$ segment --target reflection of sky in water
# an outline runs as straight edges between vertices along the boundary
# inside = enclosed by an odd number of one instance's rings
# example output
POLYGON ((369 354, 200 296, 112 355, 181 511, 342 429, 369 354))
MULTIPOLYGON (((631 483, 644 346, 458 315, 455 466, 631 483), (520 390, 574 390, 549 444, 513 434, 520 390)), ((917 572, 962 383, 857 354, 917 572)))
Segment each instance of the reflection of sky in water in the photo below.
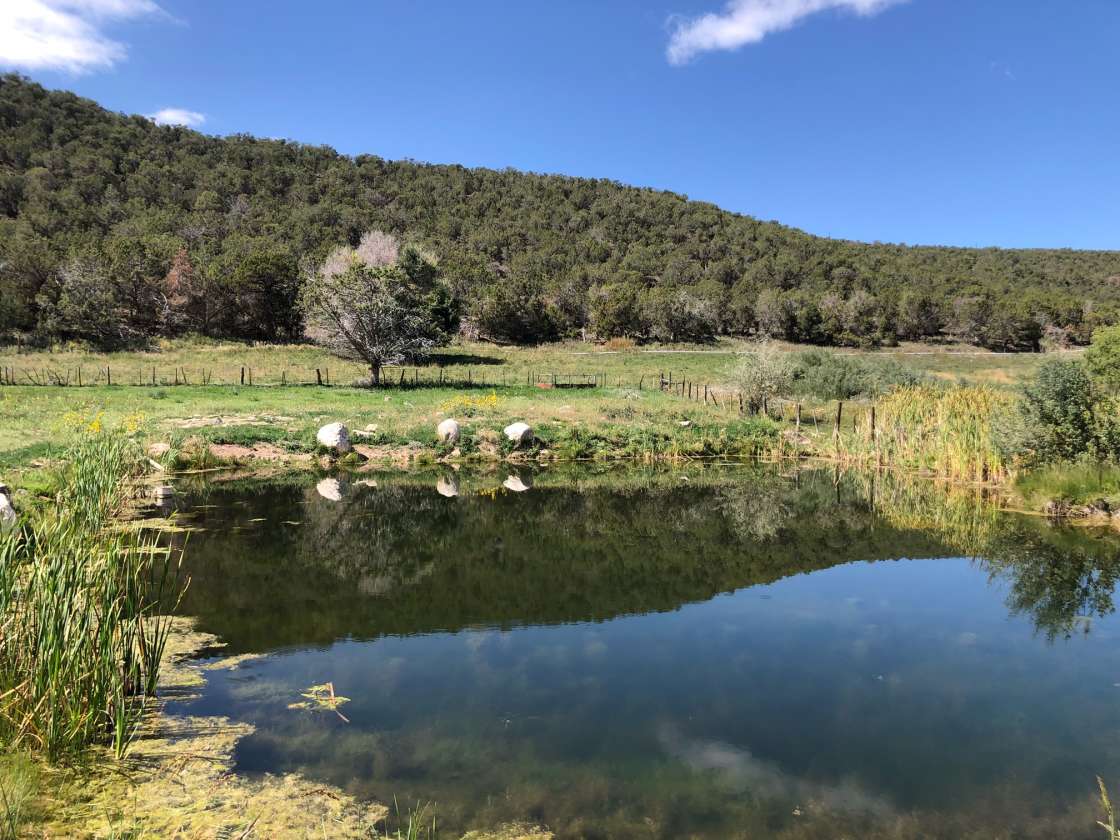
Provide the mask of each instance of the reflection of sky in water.
POLYGON ((500 818, 540 819, 580 834, 559 799, 588 820, 600 813, 621 837, 656 809, 661 835, 671 836, 669 826, 727 837, 719 815, 748 820, 737 811, 773 799, 783 819, 801 808, 882 818, 911 809, 982 814, 1000 797, 1055 810, 1091 791, 1095 774, 1120 773, 1120 652, 1113 618, 1095 621, 1090 635, 1049 643, 1036 633, 1028 617, 1008 616, 1006 587, 965 559, 853 563, 746 589, 672 611, 586 623, 347 641, 275 655, 228 673, 216 672, 194 713, 225 713, 257 723, 259 731, 240 745, 237 758, 245 770, 300 769, 370 797, 434 800, 452 824, 500 818), (331 716, 292 712, 285 707, 307 686, 329 680, 348 698, 349 726, 331 716))

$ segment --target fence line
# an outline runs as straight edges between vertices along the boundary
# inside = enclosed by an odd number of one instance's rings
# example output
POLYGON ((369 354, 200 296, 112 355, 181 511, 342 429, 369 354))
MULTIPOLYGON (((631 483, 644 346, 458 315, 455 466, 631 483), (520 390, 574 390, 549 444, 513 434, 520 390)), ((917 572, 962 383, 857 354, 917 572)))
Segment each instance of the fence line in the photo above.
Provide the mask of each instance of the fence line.
MULTIPOLYGON (((57 369, 1 366, 0 386, 87 387, 173 387, 197 385, 221 385, 233 387, 348 387, 332 381, 330 368, 285 368, 265 382, 259 369, 241 366, 233 381, 216 380, 213 368, 176 366, 172 368, 108 366, 57 369)), ((840 446, 841 430, 862 431, 871 440, 876 439, 876 405, 837 402, 833 416, 827 406, 807 411, 800 402, 783 399, 752 401, 743 392, 658 371, 656 386, 662 393, 729 414, 764 416, 779 422, 792 423, 797 431, 811 423, 816 432, 830 429, 840 446)), ((607 387, 633 387, 644 391, 648 377, 653 388, 653 378, 643 373, 635 384, 619 377, 612 381, 604 372, 566 373, 529 370, 523 375, 507 371, 496 373, 457 366, 451 369, 440 367, 398 367, 383 369, 380 388, 406 388, 452 387, 462 389, 526 386, 547 389, 595 389, 607 387)))

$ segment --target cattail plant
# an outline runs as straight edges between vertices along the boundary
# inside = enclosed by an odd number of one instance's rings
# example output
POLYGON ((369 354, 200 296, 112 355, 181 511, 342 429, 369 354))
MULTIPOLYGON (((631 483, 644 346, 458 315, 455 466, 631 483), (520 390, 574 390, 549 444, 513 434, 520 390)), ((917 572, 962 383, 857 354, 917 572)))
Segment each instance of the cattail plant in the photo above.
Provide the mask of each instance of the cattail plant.
POLYGON ((153 695, 169 627, 168 619, 158 614, 177 584, 171 551, 159 532, 113 529, 111 521, 122 505, 124 484, 142 462, 135 442, 121 433, 88 433, 68 452, 64 484, 54 507, 0 538, 0 736, 4 743, 42 753, 52 760, 97 743, 110 744, 118 756, 126 752, 147 700, 153 695))

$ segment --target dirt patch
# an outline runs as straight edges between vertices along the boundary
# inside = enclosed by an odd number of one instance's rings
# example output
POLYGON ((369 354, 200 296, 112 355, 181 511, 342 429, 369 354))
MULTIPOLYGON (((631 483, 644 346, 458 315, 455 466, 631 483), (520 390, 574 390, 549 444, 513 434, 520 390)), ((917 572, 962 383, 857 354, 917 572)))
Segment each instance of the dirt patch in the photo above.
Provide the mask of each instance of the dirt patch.
POLYGON ((244 460, 248 459, 273 462, 312 463, 313 455, 306 453, 293 453, 273 444, 265 443, 256 443, 251 446, 236 444, 211 444, 209 448, 212 455, 223 461, 244 460))
POLYGON ((413 447, 405 446, 376 446, 356 443, 353 447, 354 451, 365 458, 367 468, 390 465, 396 467, 409 467, 412 463, 419 450, 413 447))
POLYGON ((276 415, 215 415, 213 416, 199 416, 187 418, 170 418, 164 421, 164 425, 182 429, 204 428, 217 426, 228 427, 258 425, 275 425, 293 422, 293 418, 276 415))

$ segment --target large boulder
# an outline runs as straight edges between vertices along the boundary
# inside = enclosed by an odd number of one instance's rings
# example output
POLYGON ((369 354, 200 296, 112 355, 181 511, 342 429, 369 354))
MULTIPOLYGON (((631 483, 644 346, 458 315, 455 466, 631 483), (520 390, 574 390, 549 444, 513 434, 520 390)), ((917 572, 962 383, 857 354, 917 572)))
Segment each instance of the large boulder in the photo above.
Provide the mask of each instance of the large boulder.
POLYGON ((436 431, 437 439, 440 443, 449 444, 454 444, 458 442, 460 437, 460 427, 456 420, 448 418, 439 423, 436 431))
POLYGON ((523 422, 517 422, 508 426, 504 429, 504 433, 508 440, 512 442, 517 446, 526 445, 532 442, 534 438, 532 428, 527 424, 523 422))
POLYGON ((350 452, 352 448, 348 429, 342 422, 336 422, 321 427, 317 433, 317 440, 320 445, 341 455, 350 452))

